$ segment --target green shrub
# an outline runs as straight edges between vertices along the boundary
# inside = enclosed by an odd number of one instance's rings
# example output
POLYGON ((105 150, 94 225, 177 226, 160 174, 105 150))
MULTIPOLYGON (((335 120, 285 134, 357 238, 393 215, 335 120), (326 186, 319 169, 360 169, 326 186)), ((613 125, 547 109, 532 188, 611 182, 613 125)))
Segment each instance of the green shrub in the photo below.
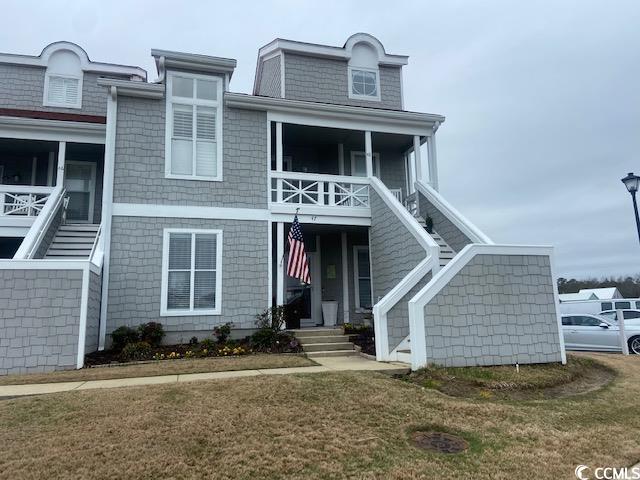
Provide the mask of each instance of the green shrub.
POLYGON ((270 329, 279 332, 285 328, 286 324, 285 306, 275 306, 277 307, 272 307, 264 311, 260 314, 256 316, 256 324, 259 329, 270 329))
POLYGON ((152 346, 147 342, 143 341, 139 341, 134 343, 128 343, 122 350, 119 357, 121 362, 135 361, 144 360, 151 358, 152 350, 152 346))
POLYGON ((211 339, 208 338, 203 340, 200 343, 200 349, 203 350, 213 351, 216 347, 216 343, 211 339))
POLYGON ((213 331, 214 335, 217 339, 219 344, 225 343, 230 335, 231 331, 232 323, 228 322, 224 324, 215 327, 213 331))
POLYGON ((126 326, 121 326, 114 330, 111 334, 112 342, 112 346, 113 350, 118 351, 122 351, 124 347, 128 344, 137 342, 140 339, 138 331, 130 327, 126 326))
POLYGON ((157 346, 161 344, 162 339, 164 338, 165 334, 164 330, 161 323, 155 322, 147 322, 149 323, 142 324, 138 327, 139 335, 140 340, 149 344, 153 346, 157 346))

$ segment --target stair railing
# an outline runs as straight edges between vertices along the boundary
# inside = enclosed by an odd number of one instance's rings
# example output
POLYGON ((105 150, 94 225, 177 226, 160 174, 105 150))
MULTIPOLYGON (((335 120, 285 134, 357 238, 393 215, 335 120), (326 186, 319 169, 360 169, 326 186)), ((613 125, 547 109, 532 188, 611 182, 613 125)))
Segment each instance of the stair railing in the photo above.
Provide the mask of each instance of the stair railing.
POLYGON ((92 263, 98 267, 101 267, 103 262, 103 250, 104 240, 102 234, 102 224, 100 224, 96 233, 96 236, 93 243, 89 258, 92 263))
POLYGON ((32 225, 20 246, 13 257, 15 259, 32 259, 41 243, 52 222, 61 206, 64 208, 65 194, 65 190, 61 184, 54 188, 42 209, 32 225))

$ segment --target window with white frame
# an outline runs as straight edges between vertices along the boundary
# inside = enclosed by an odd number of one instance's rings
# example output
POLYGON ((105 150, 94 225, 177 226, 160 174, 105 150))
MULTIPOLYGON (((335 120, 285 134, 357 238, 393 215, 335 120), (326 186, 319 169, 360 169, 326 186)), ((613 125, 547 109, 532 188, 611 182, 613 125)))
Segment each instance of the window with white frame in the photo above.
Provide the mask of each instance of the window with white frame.
POLYGON ((355 301, 356 310, 368 310, 372 308, 372 299, 371 280, 370 265, 369 248, 366 246, 354 246, 353 250, 354 264, 355 301))
POLYGON ((81 83, 79 78, 75 77, 52 74, 47 74, 45 81, 46 98, 45 103, 46 106, 54 106, 70 108, 81 108, 81 83))
POLYGON ((162 297, 161 314, 166 316, 177 315, 187 315, 220 314, 221 307, 222 230, 200 230, 166 229, 164 234, 162 283, 162 297))
MULTIPOLYGON (((362 151, 351 151, 351 175, 354 176, 364 177, 367 176, 366 165, 366 153, 362 151)), ((373 176, 380 178, 380 157, 379 153, 373 152, 373 176)))
POLYGON ((373 69, 357 67, 349 67, 349 98, 356 99, 372 100, 379 101, 380 99, 380 93, 379 72, 377 69, 373 69))
POLYGON ((166 147, 166 159, 165 172, 167 177, 172 178, 211 180, 222 180, 222 79, 214 76, 170 73, 167 80, 166 147))

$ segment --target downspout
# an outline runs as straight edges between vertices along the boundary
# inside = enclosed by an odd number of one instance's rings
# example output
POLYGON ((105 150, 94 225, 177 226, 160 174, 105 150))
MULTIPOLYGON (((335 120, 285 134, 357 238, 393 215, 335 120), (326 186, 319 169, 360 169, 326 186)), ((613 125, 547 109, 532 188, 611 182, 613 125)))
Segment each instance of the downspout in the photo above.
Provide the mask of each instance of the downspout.
POLYGON ((109 92, 107 103, 107 118, 105 142, 104 174, 103 183, 102 216, 102 235, 104 236, 101 303, 100 316, 99 342, 98 349, 103 351, 105 347, 109 285, 110 257, 113 198, 115 153, 117 110, 117 90, 115 86, 111 86, 109 92))
POLYGON ((165 64, 165 58, 166 57, 162 56, 158 59, 157 63, 157 67, 159 76, 158 79, 153 83, 163 83, 165 80, 166 73, 165 64))

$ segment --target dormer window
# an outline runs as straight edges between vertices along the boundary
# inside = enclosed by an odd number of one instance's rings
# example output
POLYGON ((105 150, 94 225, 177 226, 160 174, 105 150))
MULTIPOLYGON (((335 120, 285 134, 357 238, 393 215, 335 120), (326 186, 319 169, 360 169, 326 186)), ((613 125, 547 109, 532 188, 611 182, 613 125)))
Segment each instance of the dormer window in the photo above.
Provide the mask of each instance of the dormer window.
POLYGON ((72 108, 80 108, 81 104, 80 85, 80 78, 69 77, 51 74, 47 76, 45 82, 47 83, 46 88, 47 93, 45 105, 72 108))
POLYGON ((80 109, 82 105, 82 86, 83 72, 80 58, 76 52, 68 49, 61 49, 55 51, 49 56, 45 75, 43 105, 47 106, 80 109))
POLYGON ((379 76, 377 70, 369 69, 365 69, 352 67, 350 69, 350 98, 363 98, 369 100, 380 100, 379 76))

